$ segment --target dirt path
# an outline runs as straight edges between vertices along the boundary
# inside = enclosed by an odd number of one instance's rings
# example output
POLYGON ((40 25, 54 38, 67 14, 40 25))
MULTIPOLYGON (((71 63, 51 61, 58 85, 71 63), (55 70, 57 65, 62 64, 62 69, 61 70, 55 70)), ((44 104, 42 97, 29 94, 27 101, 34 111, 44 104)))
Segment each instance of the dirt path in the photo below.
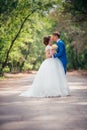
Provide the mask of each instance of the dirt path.
POLYGON ((87 78, 84 76, 78 75, 77 73, 73 76, 72 72, 67 74, 68 81, 71 91, 71 96, 63 98, 28 98, 20 97, 19 94, 23 91, 27 89, 31 85, 33 80, 35 76, 35 74, 26 74, 23 76, 18 76, 21 78, 15 77, 16 78, 11 78, 0 81, 0 130, 87 130, 87 78))

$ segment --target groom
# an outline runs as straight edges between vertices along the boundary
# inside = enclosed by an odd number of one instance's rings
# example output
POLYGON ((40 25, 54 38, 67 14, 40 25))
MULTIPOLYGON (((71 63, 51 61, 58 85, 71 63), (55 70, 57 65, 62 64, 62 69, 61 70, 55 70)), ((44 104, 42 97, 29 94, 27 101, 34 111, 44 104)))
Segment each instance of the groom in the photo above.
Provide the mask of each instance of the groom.
POLYGON ((67 62, 66 51, 64 43, 60 38, 60 33, 58 32, 54 32, 52 38, 53 41, 55 41, 58 47, 57 51, 54 55, 53 53, 54 57, 55 58, 59 58, 63 65, 63 66, 66 74, 66 68, 67 62))

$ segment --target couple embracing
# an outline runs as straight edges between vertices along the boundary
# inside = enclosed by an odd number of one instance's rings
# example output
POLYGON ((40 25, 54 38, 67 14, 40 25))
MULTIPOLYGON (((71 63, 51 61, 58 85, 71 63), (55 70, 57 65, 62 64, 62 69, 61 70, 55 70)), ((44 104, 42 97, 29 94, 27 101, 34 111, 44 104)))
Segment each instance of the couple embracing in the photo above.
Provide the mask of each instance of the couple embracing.
POLYGON ((38 71, 34 81, 31 87, 32 88, 30 88, 26 91, 20 94, 22 95, 19 96, 32 97, 53 97, 62 96, 66 96, 70 95, 70 94, 67 82, 65 72, 66 74, 66 68, 67 62, 66 51, 65 46, 63 42, 60 38, 60 33, 58 32, 54 32, 56 33, 53 33, 52 37, 48 36, 44 37, 43 40, 44 45, 45 43, 46 49, 45 48, 46 55, 46 59, 41 65, 38 71), (56 44, 52 44, 53 41, 57 43, 56 44))

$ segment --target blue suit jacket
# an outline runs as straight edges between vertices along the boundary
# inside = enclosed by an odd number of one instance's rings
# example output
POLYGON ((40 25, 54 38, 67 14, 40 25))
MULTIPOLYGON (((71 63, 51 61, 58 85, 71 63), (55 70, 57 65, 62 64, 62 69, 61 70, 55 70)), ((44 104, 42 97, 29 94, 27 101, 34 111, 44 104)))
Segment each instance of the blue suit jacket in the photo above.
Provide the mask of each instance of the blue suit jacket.
POLYGON ((67 59, 65 46, 63 41, 61 39, 57 42, 58 50, 57 48, 57 52, 58 53, 54 54, 54 58, 59 58, 63 65, 65 71, 66 73, 66 69, 67 59))

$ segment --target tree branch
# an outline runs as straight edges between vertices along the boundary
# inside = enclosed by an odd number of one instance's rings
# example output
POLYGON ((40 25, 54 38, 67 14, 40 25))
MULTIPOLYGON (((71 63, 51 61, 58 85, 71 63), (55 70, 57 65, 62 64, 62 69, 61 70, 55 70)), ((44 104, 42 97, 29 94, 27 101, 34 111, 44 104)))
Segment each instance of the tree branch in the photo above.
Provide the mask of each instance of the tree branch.
POLYGON ((7 52, 5 60, 2 65, 2 70, 6 65, 8 60, 9 54, 14 44, 14 43, 18 37, 24 25, 27 20, 37 9, 33 9, 35 10, 32 10, 32 12, 26 16, 26 17, 22 23, 19 29, 19 30, 11 42, 10 46, 7 52))

